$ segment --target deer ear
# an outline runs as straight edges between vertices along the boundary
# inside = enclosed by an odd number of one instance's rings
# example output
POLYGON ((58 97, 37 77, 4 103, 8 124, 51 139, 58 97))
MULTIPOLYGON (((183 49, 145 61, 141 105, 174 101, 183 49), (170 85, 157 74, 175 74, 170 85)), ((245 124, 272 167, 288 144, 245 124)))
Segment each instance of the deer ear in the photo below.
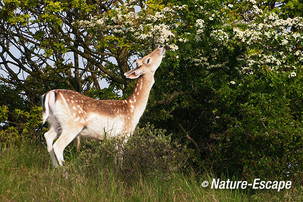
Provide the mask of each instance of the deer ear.
POLYGON ((136 79, 140 77, 140 76, 144 74, 144 73, 143 69, 139 68, 134 69, 129 71, 124 74, 126 77, 126 78, 131 79, 136 79))

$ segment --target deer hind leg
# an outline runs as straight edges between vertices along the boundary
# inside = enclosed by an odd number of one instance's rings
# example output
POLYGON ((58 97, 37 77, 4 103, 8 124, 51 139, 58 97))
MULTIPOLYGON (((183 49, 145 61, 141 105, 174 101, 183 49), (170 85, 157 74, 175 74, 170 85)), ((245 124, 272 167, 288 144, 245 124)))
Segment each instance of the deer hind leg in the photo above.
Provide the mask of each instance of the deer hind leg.
POLYGON ((50 154, 52 163, 54 167, 57 167, 58 165, 57 161, 53 148, 53 142, 58 135, 54 128, 50 128, 50 130, 44 134, 44 136, 46 140, 47 145, 47 149, 50 154))
POLYGON ((76 127, 67 127, 69 128, 64 127, 61 134, 57 141, 55 142, 53 146, 54 152, 57 158, 59 165, 62 166, 64 161, 63 153, 65 148, 82 130, 84 128, 76 127))

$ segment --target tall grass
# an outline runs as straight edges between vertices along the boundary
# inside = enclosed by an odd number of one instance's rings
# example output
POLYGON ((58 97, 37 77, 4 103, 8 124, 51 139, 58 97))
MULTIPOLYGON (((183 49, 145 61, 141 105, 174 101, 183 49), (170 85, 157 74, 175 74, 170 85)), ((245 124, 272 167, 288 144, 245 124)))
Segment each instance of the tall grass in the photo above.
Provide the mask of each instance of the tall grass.
POLYGON ((0 201, 277 201, 281 200, 286 201, 302 201, 302 189, 294 189, 277 193, 276 191, 265 191, 253 193, 248 193, 242 190, 215 190, 202 188, 200 184, 203 180, 212 178, 210 174, 205 174, 202 176, 196 176, 193 174, 183 174, 180 172, 162 173, 157 170, 157 175, 142 175, 140 171, 136 173, 132 172, 131 176, 115 163, 115 157, 111 158, 112 154, 109 150, 105 150, 107 145, 103 146, 98 143, 86 144, 80 153, 74 152, 74 145, 70 146, 65 153, 66 159, 65 166, 54 169, 50 163, 50 158, 45 147, 41 144, 24 141, 17 145, 13 145, 0 151, 0 201))

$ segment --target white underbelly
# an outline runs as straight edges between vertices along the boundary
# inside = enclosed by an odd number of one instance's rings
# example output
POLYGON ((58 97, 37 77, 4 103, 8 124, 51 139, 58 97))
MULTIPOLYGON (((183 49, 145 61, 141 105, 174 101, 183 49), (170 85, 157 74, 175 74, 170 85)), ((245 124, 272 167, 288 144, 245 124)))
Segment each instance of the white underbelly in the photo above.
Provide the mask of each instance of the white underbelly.
POLYGON ((103 117, 96 115, 92 114, 94 115, 90 115, 87 119, 87 124, 85 128, 83 129, 79 135, 85 137, 89 138, 93 138, 103 140, 105 136, 108 137, 113 137, 118 135, 122 133, 123 131, 123 127, 124 123, 122 119, 120 118, 103 117))

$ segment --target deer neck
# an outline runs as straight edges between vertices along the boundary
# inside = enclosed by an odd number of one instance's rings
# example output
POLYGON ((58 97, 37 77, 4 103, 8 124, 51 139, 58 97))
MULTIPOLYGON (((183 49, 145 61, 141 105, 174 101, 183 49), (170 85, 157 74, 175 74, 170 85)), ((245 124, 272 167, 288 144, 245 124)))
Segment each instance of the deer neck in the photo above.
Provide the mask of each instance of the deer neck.
POLYGON ((127 100, 134 123, 137 124, 145 109, 147 104, 150 92, 151 89, 154 83, 154 79, 153 76, 150 76, 144 75, 140 77, 139 78, 133 93, 127 100))

